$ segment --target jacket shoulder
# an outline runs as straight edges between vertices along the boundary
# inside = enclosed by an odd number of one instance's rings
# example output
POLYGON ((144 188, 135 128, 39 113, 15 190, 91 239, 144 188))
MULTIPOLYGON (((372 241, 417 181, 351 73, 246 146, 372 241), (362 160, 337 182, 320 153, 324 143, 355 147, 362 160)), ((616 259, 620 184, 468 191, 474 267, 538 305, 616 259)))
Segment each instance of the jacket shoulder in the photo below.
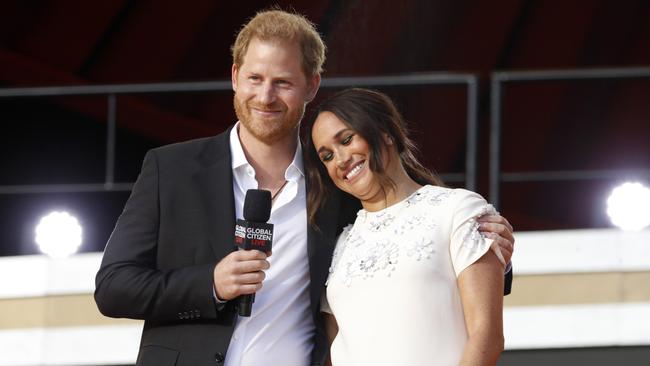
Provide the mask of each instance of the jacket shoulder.
POLYGON ((156 156, 156 158, 162 161, 168 161, 185 160, 190 158, 194 158, 209 164, 225 157, 230 157, 229 134, 232 128, 228 128, 226 131, 214 136, 201 138, 165 145, 151 149, 148 153, 156 156))

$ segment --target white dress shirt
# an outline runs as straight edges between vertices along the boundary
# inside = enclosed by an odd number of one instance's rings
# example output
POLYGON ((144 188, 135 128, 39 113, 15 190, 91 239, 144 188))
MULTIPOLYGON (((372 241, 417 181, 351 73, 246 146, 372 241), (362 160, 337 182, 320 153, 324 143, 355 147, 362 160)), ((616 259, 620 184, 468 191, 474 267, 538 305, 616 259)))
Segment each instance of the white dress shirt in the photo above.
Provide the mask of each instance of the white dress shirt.
MULTIPOLYGON (((269 223, 274 224, 272 255, 269 259, 270 265, 261 289, 256 293, 251 316, 238 318, 226 356, 225 365, 230 366, 250 366, 267 365, 304 366, 309 364, 313 345, 314 326, 310 309, 309 286, 310 282, 307 243, 306 189, 301 147, 298 142, 294 158, 285 172, 286 185, 277 197, 272 207, 269 223)), ((233 183, 236 217, 243 218, 243 207, 246 190, 258 188, 254 169, 246 159, 238 136, 239 122, 230 133, 230 146, 232 157, 233 183)))

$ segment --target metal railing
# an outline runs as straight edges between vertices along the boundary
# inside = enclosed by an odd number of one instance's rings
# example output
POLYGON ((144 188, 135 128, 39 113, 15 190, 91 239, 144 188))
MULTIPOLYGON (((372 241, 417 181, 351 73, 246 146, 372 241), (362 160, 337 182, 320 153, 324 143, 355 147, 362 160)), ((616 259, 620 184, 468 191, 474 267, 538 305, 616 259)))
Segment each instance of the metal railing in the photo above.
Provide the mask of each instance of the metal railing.
MULTIPOLYGON (((145 94, 232 91, 231 80, 218 81, 165 83, 73 86, 30 87, 22 88, 0 88, 0 99, 58 96, 79 96, 106 95, 107 103, 105 178, 103 183, 38 184, 26 185, 0 185, 0 194, 55 193, 74 192, 131 191, 134 182, 114 182, 116 144, 117 108, 117 96, 129 94, 145 94)), ((478 124, 477 120, 478 96, 478 78, 473 74, 449 73, 423 73, 415 74, 388 76, 348 77, 324 78, 321 83, 321 88, 367 87, 419 86, 426 85, 465 85, 467 92, 467 117, 466 150, 465 173, 441 174, 443 180, 453 182, 465 182, 466 189, 475 190, 477 177, 477 144, 478 124)))
MULTIPOLYGON (((507 83, 555 81, 650 78, 650 68, 608 68, 603 69, 526 71, 508 71, 494 72, 491 79, 490 108, 491 126, 490 131, 489 200, 498 206, 500 199, 500 185, 504 182, 515 182, 608 179, 624 176, 650 176, 650 169, 624 170, 592 170, 505 172, 501 171, 503 87, 507 83)), ((32 185, 0 185, 0 194, 120 191, 129 191, 132 187, 132 182, 114 182, 115 158, 115 141, 117 113, 117 95, 133 94, 176 93, 230 91, 232 83, 228 80, 216 81, 142 84, 35 87, 23 88, 0 88, 0 99, 55 96, 106 95, 107 107, 105 178, 103 183, 38 184, 32 185)), ((477 182, 478 96, 478 78, 475 74, 457 73, 424 73, 416 74, 385 76, 323 78, 321 85, 323 89, 355 86, 376 87, 438 85, 465 85, 467 94, 466 113, 466 148, 465 173, 442 174, 443 180, 451 182, 464 182, 467 189, 476 190, 477 182)))
POLYGON ((490 137, 489 195, 489 201, 498 208, 500 197, 500 186, 502 182, 560 181, 565 180, 584 180, 607 179, 634 176, 645 176, 650 177, 650 169, 622 170, 582 170, 560 171, 538 171, 511 173, 501 171, 501 150, 503 91, 504 84, 511 83, 549 81, 567 81, 650 78, 650 68, 609 68, 574 70, 517 71, 505 71, 492 73, 490 95, 491 99, 490 114, 491 118, 490 137))

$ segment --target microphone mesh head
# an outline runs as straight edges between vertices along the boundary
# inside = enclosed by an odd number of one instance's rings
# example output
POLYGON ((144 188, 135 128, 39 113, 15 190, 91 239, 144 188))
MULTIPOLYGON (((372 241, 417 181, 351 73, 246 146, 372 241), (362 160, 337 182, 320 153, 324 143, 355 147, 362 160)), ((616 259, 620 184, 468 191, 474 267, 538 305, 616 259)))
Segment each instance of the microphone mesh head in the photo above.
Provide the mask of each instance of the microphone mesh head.
POLYGON ((272 201, 271 192, 267 190, 253 189, 249 189, 246 193, 243 211, 244 219, 248 221, 264 223, 267 222, 270 216, 272 201))

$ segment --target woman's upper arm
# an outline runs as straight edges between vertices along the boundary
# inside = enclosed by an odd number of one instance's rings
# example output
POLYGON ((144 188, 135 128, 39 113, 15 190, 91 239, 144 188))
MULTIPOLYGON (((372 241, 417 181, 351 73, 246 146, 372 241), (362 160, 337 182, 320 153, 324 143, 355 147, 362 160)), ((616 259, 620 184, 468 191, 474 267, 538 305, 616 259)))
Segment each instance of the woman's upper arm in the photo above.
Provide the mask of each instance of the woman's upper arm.
POLYGON ((331 345, 338 332, 338 325, 336 319, 331 313, 328 313, 322 312, 325 322, 325 328, 328 338, 328 340, 330 344, 331 345))
POLYGON ((503 285, 504 279, 502 266, 497 257, 492 251, 487 251, 482 257, 462 271, 458 277, 458 284, 468 333, 470 337, 474 334, 482 333, 502 338, 503 334, 503 285))

